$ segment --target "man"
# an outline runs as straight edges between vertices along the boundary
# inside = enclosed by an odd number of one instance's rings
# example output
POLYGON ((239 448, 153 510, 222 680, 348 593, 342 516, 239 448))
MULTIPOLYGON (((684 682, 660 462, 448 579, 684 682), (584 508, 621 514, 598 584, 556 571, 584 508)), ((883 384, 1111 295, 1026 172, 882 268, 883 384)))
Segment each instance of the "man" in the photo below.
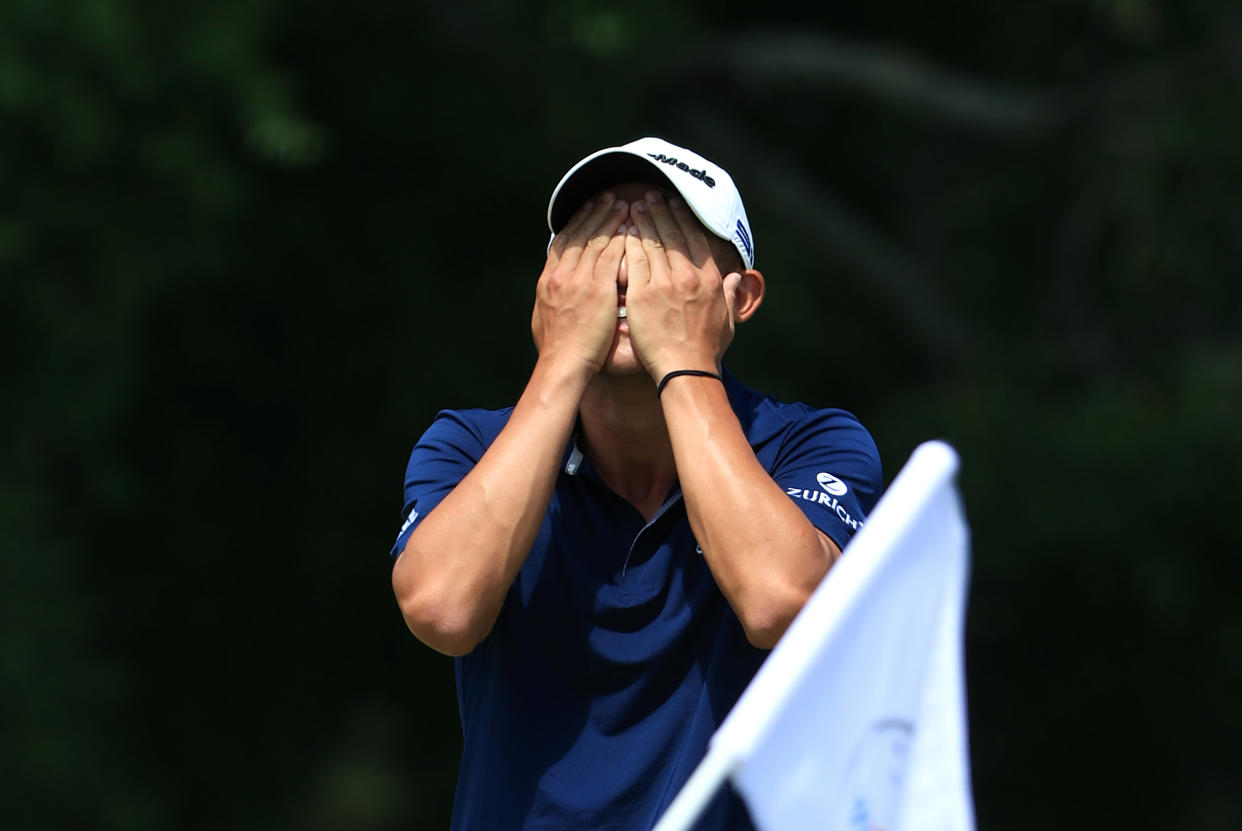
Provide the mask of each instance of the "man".
MULTIPOLYGON (((507 411, 442 411, 412 451, 405 482, 406 521, 394 546, 393 587, 404 618, 417 638, 454 659, 464 746, 452 827, 461 829, 649 829, 703 757, 708 739, 877 499, 881 481, 878 453, 867 431, 847 412, 779 403, 740 384, 721 367, 736 326, 754 315, 764 298, 765 278, 754 267, 753 236, 739 195, 728 173, 693 152, 659 139, 647 138, 590 155, 569 171, 552 194, 547 218, 553 237, 538 285, 531 325, 539 357, 519 402, 507 411)), ((750 828, 740 801, 723 792, 700 823, 703 828, 750 828)))

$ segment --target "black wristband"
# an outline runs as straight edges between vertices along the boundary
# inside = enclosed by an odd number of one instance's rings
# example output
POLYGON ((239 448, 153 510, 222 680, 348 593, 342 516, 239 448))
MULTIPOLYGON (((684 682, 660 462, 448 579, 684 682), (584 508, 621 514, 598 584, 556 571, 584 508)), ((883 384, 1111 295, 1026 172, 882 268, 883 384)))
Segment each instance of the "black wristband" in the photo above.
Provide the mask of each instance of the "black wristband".
POLYGON ((671 379, 678 376, 694 376, 715 378, 723 384, 724 380, 721 375, 713 372, 700 370, 686 369, 688 370, 676 370, 668 373, 661 379, 657 386, 657 398, 661 395, 664 388, 671 379))

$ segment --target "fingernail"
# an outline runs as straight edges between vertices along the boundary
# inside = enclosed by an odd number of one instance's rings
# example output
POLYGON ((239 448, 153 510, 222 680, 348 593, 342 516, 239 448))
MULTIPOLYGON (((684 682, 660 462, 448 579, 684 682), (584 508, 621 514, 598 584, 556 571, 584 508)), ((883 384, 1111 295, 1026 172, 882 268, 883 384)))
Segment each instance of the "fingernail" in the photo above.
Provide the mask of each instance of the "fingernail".
POLYGON ((607 204, 612 202, 615 198, 614 194, 610 192, 605 192, 599 196, 599 202, 603 204, 607 204))
POLYGON ((641 213, 646 211, 648 206, 646 202, 640 200, 635 202, 633 206, 635 212, 641 213))
POLYGON ((669 201, 670 206, 677 208, 684 207, 685 203, 680 197, 674 196, 669 201))
POLYGON ((613 208, 615 210, 622 211, 626 209, 628 203, 624 200, 618 200, 614 203, 613 208))
POLYGON ((649 203, 656 204, 661 203, 663 200, 662 196, 656 191, 653 190, 646 193, 646 199, 649 203))
POLYGON ((639 232, 635 226, 630 226, 627 233, 631 236, 637 236, 639 232))

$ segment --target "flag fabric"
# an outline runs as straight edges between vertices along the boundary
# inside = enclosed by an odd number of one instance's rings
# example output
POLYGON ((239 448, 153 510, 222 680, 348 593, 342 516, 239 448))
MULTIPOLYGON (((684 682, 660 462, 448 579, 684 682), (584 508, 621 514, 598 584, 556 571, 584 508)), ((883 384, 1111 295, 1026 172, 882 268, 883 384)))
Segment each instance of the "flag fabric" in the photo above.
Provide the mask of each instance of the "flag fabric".
POLYGON ((970 537, 954 482, 959 458, 949 445, 931 441, 918 448, 769 657, 711 741, 706 758, 658 824, 655 831, 680 831, 691 826, 706 802, 727 777, 745 801, 759 830, 773 831, 972 831, 974 824, 967 744, 962 648, 970 537))

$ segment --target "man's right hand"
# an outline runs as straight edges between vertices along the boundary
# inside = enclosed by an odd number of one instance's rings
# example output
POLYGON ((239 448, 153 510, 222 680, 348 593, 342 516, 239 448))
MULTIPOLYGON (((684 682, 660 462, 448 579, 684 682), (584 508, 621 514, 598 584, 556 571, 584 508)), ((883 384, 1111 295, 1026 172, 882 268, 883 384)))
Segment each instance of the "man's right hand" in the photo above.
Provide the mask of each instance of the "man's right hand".
POLYGON ((617 231, 628 218, 628 204, 607 194, 580 209, 553 242, 537 288, 531 327, 540 355, 532 376, 503 429, 471 470, 413 531, 393 568, 393 589, 408 626, 421 641, 446 654, 461 655, 470 651, 491 631, 509 589, 530 551, 549 506, 563 455, 575 423, 583 390, 604 364, 617 330, 618 278, 625 237, 617 231))
POLYGON ((541 361, 565 362, 583 368, 591 377, 600 372, 616 331, 619 265, 625 250, 625 237, 621 230, 628 217, 628 202, 614 199, 613 193, 605 193, 579 209, 553 241, 545 267, 538 282, 532 320, 532 331, 541 361))

